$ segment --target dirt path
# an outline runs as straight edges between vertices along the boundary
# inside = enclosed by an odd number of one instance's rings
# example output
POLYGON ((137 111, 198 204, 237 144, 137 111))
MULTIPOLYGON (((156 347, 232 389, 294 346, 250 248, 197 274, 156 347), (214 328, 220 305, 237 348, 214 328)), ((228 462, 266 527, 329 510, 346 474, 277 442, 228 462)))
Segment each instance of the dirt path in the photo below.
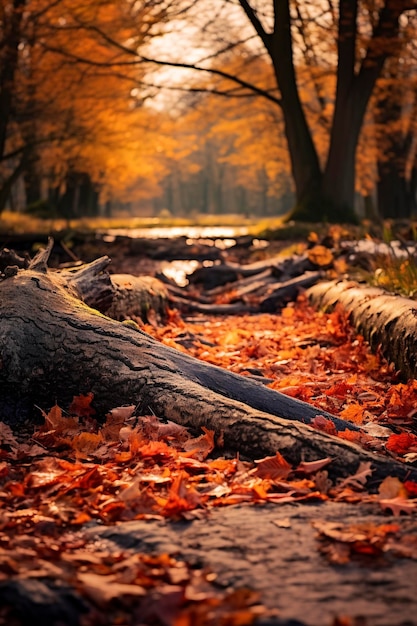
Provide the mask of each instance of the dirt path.
MULTIPOLYGON (((208 570, 215 575, 213 587, 221 591, 246 588, 259 593, 259 602, 269 611, 255 623, 259 626, 413 626, 417 624, 417 597, 415 590, 417 567, 416 559, 394 557, 392 552, 373 556, 357 555, 344 564, 331 565, 319 549, 323 544, 313 524, 320 523, 342 522, 346 525, 375 525, 398 524, 409 533, 415 532, 415 521, 408 518, 393 518, 378 512, 376 507, 325 502, 320 504, 292 504, 259 506, 241 505, 213 510, 204 518, 176 522, 157 520, 124 522, 113 526, 101 527, 95 523, 73 535, 73 541, 82 536, 95 545, 97 551, 141 553, 156 555, 167 554, 196 568, 208 570)), ((2 607, 15 605, 15 625, 76 626, 86 624, 113 626, 115 622, 100 611, 95 621, 76 588, 57 578, 43 577, 41 571, 38 577, 2 580, 0 584, 0 624, 11 624, 2 618, 2 607)), ((253 621, 203 622, 215 626, 222 624, 245 626, 253 621)), ((134 626, 153 626, 154 621, 138 621, 125 622, 134 626)), ((415 542, 408 547, 416 552, 415 542)), ((167 621, 166 626, 175 622, 167 621)))
POLYGON ((188 522, 163 522, 135 521, 104 529, 91 528, 88 533, 110 540, 118 546, 138 551, 175 554, 187 561, 210 569, 217 575, 216 584, 222 587, 248 587, 260 592, 262 602, 277 615, 260 619, 259 624, 325 626, 337 623, 355 626, 409 626, 417 624, 417 595, 415 591, 417 563, 412 559, 363 557, 343 565, 330 565, 319 551, 318 533, 311 524, 316 521, 334 521, 357 524, 365 521, 376 525, 398 522, 398 518, 387 517, 372 507, 327 502, 322 504, 306 504, 256 507, 243 505, 210 511, 209 517, 188 522), (338 622, 343 616, 349 617, 350 621, 338 622))

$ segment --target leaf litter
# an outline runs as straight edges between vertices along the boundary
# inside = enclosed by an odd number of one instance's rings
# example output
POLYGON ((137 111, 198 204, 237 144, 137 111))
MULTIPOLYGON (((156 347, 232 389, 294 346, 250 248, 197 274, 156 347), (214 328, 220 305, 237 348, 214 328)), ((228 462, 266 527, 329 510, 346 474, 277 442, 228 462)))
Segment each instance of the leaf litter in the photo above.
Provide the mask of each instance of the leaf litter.
MULTIPOLYGON (((60 578, 76 590, 86 604, 85 626, 101 623, 104 614, 116 623, 148 623, 178 626, 220 624, 250 624, 266 612, 254 591, 245 589, 225 590, 216 587, 214 573, 197 569, 169 554, 146 555, 99 546, 80 532, 85 525, 97 523, 108 525, 130 520, 187 519, 208 515, 212 508, 244 503, 258 505, 330 500, 368 504, 393 517, 414 514, 417 502, 417 483, 387 477, 375 493, 368 493, 366 484, 373 471, 369 463, 362 463, 355 474, 333 484, 326 469, 332 459, 326 458, 292 467, 280 453, 251 463, 222 453, 222 439, 207 429, 193 437, 182 425, 161 422, 155 415, 135 416, 135 406, 113 408, 101 422, 95 420, 91 394, 75 397, 66 413, 59 405, 42 411, 44 422, 29 437, 16 436, 7 425, 0 423, 0 579, 60 578)), ((178 341, 188 335, 187 350, 193 356, 246 376, 264 377, 273 388, 361 425, 361 432, 347 435, 357 443, 407 462, 417 450, 417 437, 414 433, 417 398, 417 381, 399 382, 396 372, 377 355, 371 354, 365 341, 352 330, 343 312, 318 313, 301 297, 296 304, 287 306, 280 315, 201 317, 186 321, 173 311, 166 327, 149 325, 145 329, 163 343, 186 350, 178 341)), ((380 558, 386 555, 417 559, 417 535, 396 523, 347 525, 318 521, 314 523, 321 552, 332 563, 342 564, 356 558, 380 558)), ((336 434, 325 418, 316 418, 315 428, 336 434)), ((10 607, 0 608, 0 620, 8 620, 10 607)))

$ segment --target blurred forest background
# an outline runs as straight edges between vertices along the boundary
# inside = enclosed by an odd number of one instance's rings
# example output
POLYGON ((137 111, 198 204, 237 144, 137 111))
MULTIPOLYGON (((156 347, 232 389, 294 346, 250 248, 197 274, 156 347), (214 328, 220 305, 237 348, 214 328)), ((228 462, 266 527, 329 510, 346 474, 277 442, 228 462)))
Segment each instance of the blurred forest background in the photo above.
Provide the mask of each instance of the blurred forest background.
POLYGON ((158 0, 0 0, 0 212, 18 212, 49 218, 91 216, 187 216, 237 214, 242 217, 287 215, 309 221, 354 221, 359 219, 410 218, 416 213, 417 169, 417 2, 410 0, 158 0))

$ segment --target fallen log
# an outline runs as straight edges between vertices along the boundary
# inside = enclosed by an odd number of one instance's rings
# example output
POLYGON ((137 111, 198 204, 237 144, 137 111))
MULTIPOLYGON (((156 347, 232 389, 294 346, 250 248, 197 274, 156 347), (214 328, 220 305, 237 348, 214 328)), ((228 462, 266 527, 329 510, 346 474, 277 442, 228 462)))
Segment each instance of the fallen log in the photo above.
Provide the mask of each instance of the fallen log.
POLYGON ((207 315, 240 315, 257 312, 257 307, 250 306, 242 302, 226 303, 222 304, 210 303, 205 303, 177 296, 171 294, 169 299, 172 305, 186 313, 191 312, 199 313, 207 315))
POLYGON ((296 300, 301 291, 315 284, 322 276, 322 272, 306 272, 300 276, 288 280, 266 290, 266 294, 261 298, 259 305, 260 311, 265 312, 276 312, 285 306, 288 302, 296 300))
POLYGON ((140 414, 155 413, 158 417, 169 419, 198 431, 204 426, 222 437, 226 448, 256 459, 279 451, 293 464, 328 456, 332 458, 331 472, 334 477, 352 474, 361 461, 371 461, 377 480, 389 474, 417 479, 416 469, 366 451, 346 441, 315 430, 307 425, 319 413, 333 420, 337 430, 357 430, 356 426, 241 376, 203 362, 161 344, 139 329, 131 328, 102 315, 79 300, 71 289, 66 289, 55 273, 49 272, 38 257, 35 269, 21 270, 0 282, 0 417, 14 426, 26 419, 34 419, 34 405, 46 408, 57 402, 66 407, 74 395, 90 392, 94 394, 94 407, 101 416, 120 404, 136 404, 140 414))
POLYGON ((158 322, 165 318, 168 304, 168 293, 163 283, 156 278, 149 276, 135 276, 127 274, 111 274, 110 279, 115 291, 113 300, 110 306, 102 312, 116 320, 124 320, 128 318, 137 317, 146 322, 151 322, 155 316, 158 322))
POLYGON ((406 378, 414 378, 417 374, 417 302, 413 300, 388 293, 382 289, 371 287, 351 281, 326 281, 311 287, 307 292, 307 296, 313 304, 326 310, 330 310, 339 305, 348 313, 352 323, 357 330, 368 342, 373 351, 379 350, 389 363, 393 363, 396 369, 406 378))
POLYGON ((224 263, 207 267, 199 267, 188 276, 190 284, 196 285, 200 285, 203 289, 212 291, 217 288, 227 284, 264 273, 266 270, 270 270, 276 278, 284 281, 308 271, 317 269, 317 265, 311 262, 307 255, 303 254, 284 259, 280 255, 267 259, 249 264, 241 265, 234 263, 224 263))

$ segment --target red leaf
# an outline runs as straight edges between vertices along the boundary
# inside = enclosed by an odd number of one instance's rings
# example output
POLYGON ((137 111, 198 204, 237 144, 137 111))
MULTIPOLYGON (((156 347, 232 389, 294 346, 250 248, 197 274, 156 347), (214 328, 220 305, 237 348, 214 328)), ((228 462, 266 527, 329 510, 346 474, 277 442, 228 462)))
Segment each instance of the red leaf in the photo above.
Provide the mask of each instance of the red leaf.
POLYGON ((76 416, 81 417, 89 417, 95 414, 95 410, 90 406, 95 394, 91 392, 90 392, 85 395, 81 394, 77 396, 74 396, 69 408, 69 413, 76 416))
POLYGON ((325 432, 332 435, 337 435, 338 433, 334 423, 330 420, 321 415, 317 415, 311 422, 311 426, 320 431, 325 432))
POLYGON ((410 433, 405 433, 405 432, 398 435, 396 434, 391 434, 386 444, 386 449, 392 452, 402 455, 409 451, 411 447, 417 447, 417 436, 410 433))

